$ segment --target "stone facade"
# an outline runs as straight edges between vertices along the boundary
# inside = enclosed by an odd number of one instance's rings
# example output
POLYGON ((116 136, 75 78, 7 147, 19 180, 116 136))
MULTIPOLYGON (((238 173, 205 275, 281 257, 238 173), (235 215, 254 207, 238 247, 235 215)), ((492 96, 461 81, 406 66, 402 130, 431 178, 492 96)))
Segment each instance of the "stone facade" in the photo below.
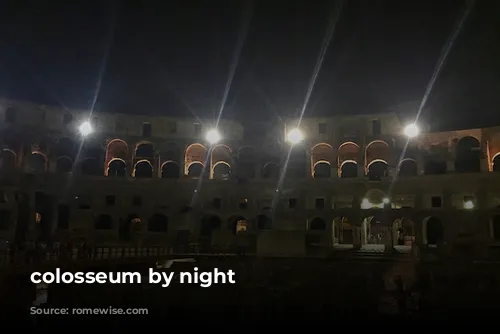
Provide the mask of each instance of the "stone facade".
POLYGON ((1 100, 0 105, 0 135, 2 150, 0 157, 0 237, 10 239, 43 238, 47 239, 86 238, 100 244, 160 244, 177 241, 211 244, 222 248, 237 244, 242 240, 254 243, 261 254, 304 254, 308 248, 387 250, 409 251, 412 245, 482 256, 494 254, 495 246, 500 245, 500 172, 500 127, 422 134, 409 141, 402 133, 405 124, 396 113, 344 117, 304 118, 299 125, 306 138, 299 144, 291 145, 285 141, 287 131, 297 126, 298 120, 288 119, 283 123, 249 130, 237 122, 222 119, 217 125, 223 139, 211 146, 204 139, 205 132, 216 124, 213 120, 113 114, 66 110, 20 102, 1 100), (79 135, 78 126, 87 119, 92 123, 95 132, 84 138, 79 135))

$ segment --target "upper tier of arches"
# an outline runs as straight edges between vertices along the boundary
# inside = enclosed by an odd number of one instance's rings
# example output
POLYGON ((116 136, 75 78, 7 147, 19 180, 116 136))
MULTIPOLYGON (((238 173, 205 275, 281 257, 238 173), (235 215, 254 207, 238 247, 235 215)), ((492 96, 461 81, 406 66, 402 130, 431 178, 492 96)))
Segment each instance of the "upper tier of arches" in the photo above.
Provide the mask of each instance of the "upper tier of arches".
MULTIPOLYGON (((408 150, 403 155, 392 144, 382 140, 375 140, 364 145, 349 140, 336 147, 329 143, 321 142, 308 147, 301 145, 293 146, 288 155, 285 149, 271 153, 252 146, 232 147, 223 143, 211 146, 196 142, 184 146, 172 143, 158 145, 149 141, 142 141, 132 144, 120 138, 110 139, 103 145, 95 141, 89 140, 82 143, 66 137, 56 140, 49 148, 39 144, 29 147, 4 144, 0 152, 0 170, 7 171, 21 167, 25 172, 32 173, 50 172, 70 173, 75 172, 87 175, 114 177, 157 178, 176 179, 181 177, 190 178, 207 178, 220 180, 261 178, 277 179, 282 175, 292 178, 305 178, 309 174, 314 178, 352 178, 365 175, 370 181, 378 181, 388 177, 392 170, 392 175, 400 177, 410 177, 422 174, 440 174, 449 171, 449 160, 441 156, 426 155, 420 165, 416 152, 408 150), (286 172, 282 169, 286 166, 286 172)), ((456 141, 454 153, 454 170, 458 173, 480 172, 483 158, 481 144, 477 138, 467 136, 456 141)), ((490 157, 490 171, 500 171, 500 152, 490 157)))

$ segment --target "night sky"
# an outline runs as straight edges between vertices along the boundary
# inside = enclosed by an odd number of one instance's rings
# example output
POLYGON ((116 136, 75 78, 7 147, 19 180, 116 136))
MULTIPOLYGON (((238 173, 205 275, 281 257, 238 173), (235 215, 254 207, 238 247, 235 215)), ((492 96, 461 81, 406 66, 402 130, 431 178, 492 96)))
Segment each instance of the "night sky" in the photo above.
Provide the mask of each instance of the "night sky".
MULTIPOLYGON (((0 94, 7 97, 63 106, 69 108, 89 108, 98 89, 96 109, 114 112, 183 116, 211 116, 218 112, 239 40, 243 45, 222 117, 243 120, 276 121, 277 117, 296 114, 301 109, 327 27, 338 6, 337 2, 271 0, 248 2, 236 1, 129 1, 125 2, 87 1, 4 1, 0 13, 0 94)), ((398 104, 421 100, 442 51, 466 7, 466 1, 451 0, 411 1, 345 0, 305 115, 310 116, 382 112, 398 104)), ((441 123, 463 125, 487 125, 500 119, 500 1, 476 1, 452 49, 433 90, 427 106, 441 123)))

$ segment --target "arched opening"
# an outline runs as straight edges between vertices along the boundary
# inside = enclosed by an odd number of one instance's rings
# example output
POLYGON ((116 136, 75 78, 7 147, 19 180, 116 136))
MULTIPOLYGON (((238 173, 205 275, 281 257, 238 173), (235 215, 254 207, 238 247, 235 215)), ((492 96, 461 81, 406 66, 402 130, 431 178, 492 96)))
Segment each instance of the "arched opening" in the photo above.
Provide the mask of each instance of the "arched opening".
POLYGON ((228 226, 234 235, 236 235, 240 233, 243 233, 247 231, 248 225, 246 218, 242 216, 233 216, 228 219, 228 226))
POLYGON ((266 215, 258 215, 256 219, 257 223, 257 228, 263 230, 272 229, 273 223, 272 219, 266 215))
POLYGON ((159 213, 155 213, 149 218, 148 223, 148 231, 153 232, 167 232, 168 230, 168 217, 163 214, 159 213))
POLYGON ((369 180, 372 181, 379 181, 388 176, 388 166, 386 161, 382 160, 374 160, 370 162, 370 163, 367 167, 367 175, 369 180))
POLYGON ((187 169, 187 175, 191 178, 192 178, 196 179, 201 177, 202 176, 204 167, 202 163, 200 162, 194 162, 190 164, 187 169))
POLYGON ((151 164, 148 160, 142 160, 138 162, 137 162, 134 168, 133 175, 136 178, 152 178, 153 174, 153 168, 151 164))
POLYGON ((101 168, 101 165, 99 161, 95 158, 86 158, 82 163, 81 168, 83 176, 84 175, 91 175, 96 176, 101 174, 99 169, 101 168))
POLYGON ((47 167, 47 160, 45 156, 41 153, 37 152, 34 152, 28 157, 27 162, 27 172, 32 173, 42 173, 46 171, 47 167))
POLYGON ((57 159, 56 166, 56 172, 61 173, 70 173, 72 170, 73 164, 72 160, 68 157, 60 157, 57 159))
POLYGON ((262 177, 265 179, 277 179, 279 176, 279 166, 277 163, 271 162, 267 162, 269 163, 265 163, 262 170, 262 177))
POLYGON ((427 217, 423 223, 424 233, 426 244, 436 246, 442 243, 444 235, 443 226, 441 222, 438 218, 434 217, 427 217))
POLYGON ((314 178, 327 178, 331 177, 331 166, 335 159, 335 154, 333 149, 331 145, 324 143, 320 143, 311 148, 311 165, 314 178))
POLYGON ((119 158, 115 158, 117 159, 114 159, 109 162, 106 175, 109 177, 125 177, 127 173, 127 170, 125 161, 119 158))
POLYGON ((383 222, 384 220, 382 216, 371 216, 364 219, 361 225, 361 244, 363 245, 367 244, 374 245, 381 245, 385 244, 386 230, 383 226, 384 226, 383 222))
POLYGON ((201 220, 201 224, 200 235, 204 237, 211 237, 213 231, 218 230, 221 228, 221 220, 218 216, 212 215, 204 215, 201 220))
MULTIPOLYGON (((190 176, 189 168, 195 163, 200 164, 203 166, 205 162, 207 152, 205 147, 201 144, 197 143, 194 143, 187 147, 185 153, 185 170, 184 174, 190 176)), ((201 173, 200 175, 196 175, 196 177, 201 177, 201 173)))
POLYGON ((455 171, 459 173, 473 173, 480 172, 481 169, 480 166, 481 153, 479 141, 473 137, 468 136, 462 138, 457 142, 455 151, 456 155, 455 166, 455 171))
POLYGON ((342 178, 357 177, 358 172, 357 170, 357 166, 360 153, 360 148, 356 143, 352 142, 345 142, 339 146, 338 151, 338 159, 337 163, 339 170, 339 176, 342 178))
POLYGON ((500 215, 495 215, 491 218, 490 225, 490 235, 492 238, 492 239, 497 241, 500 240, 500 215))
POLYGON ((153 159, 155 155, 154 147, 152 143, 148 142, 142 142, 137 144, 135 150, 134 154, 134 158, 139 159, 153 159))
POLYGON ((412 159, 405 159, 403 160, 402 160, 399 166, 398 175, 401 177, 410 177, 417 176, 418 172, 418 169, 416 161, 412 159))
POLYGON ((16 166, 17 162, 17 156, 12 150, 8 149, 3 149, 0 153, 0 170, 5 171, 7 171, 14 170, 16 166))
POLYGON ((331 176, 331 166, 329 162, 327 161, 318 161, 313 167, 313 177, 316 178, 330 178, 331 176))
POLYGON ((340 178, 354 178, 358 176, 358 166, 356 162, 352 160, 346 160, 341 163, 339 171, 340 173, 340 178))
POLYGON ((213 170, 213 179, 222 180, 228 180, 229 178, 231 173, 231 169, 230 165, 223 161, 220 161, 214 165, 213 170))
POLYGON ((393 223, 392 227, 393 239, 393 246, 400 246, 411 247, 415 239, 415 235, 414 226, 413 222, 403 217, 404 218, 396 219, 393 223))
POLYGON ((390 151, 389 146, 386 142, 379 140, 375 140, 366 146, 365 153, 366 172, 370 180, 370 175, 377 180, 381 179, 384 175, 389 173, 384 169, 387 167, 390 156, 390 151), (384 162, 385 166, 379 163, 377 162, 384 162), (370 168, 374 169, 370 173, 370 168), (375 166, 375 161, 377 163, 375 166))
POLYGON ((310 222, 309 227, 309 229, 313 231, 322 231, 326 230, 326 223, 323 219, 319 218, 315 218, 310 222))
POLYGON ((246 179, 250 179, 255 177, 255 168, 256 155, 254 149, 251 147, 243 147, 238 150, 237 171, 237 176, 246 179))
POLYGON ((333 244, 342 244, 351 245, 353 244, 354 236, 353 226, 352 226, 347 217, 336 217, 333 222, 333 244))
POLYGON ((376 189, 372 189, 368 191, 367 191, 364 197, 361 202, 361 209, 383 209, 385 204, 383 199, 386 199, 386 195, 382 190, 376 189))
POLYGON ((72 159, 76 156, 77 151, 76 153, 77 148, 73 141, 66 137, 64 137, 59 139, 57 143, 55 148, 55 152, 57 157, 64 157, 62 156, 68 157, 72 159))
POLYGON ((94 224, 94 228, 97 230, 109 230, 113 228, 113 220, 111 216, 107 214, 100 214, 95 220, 94 224))
POLYGON ((114 139, 109 142, 106 149, 106 160, 105 164, 107 173, 105 174, 109 176, 109 172, 112 161, 115 166, 119 163, 113 162, 118 159, 124 162, 124 171, 128 170, 127 169, 127 165, 126 160, 127 162, 129 158, 128 151, 128 146, 124 140, 118 139, 114 139))
POLYGON ((226 180, 230 177, 232 161, 231 154, 231 150, 228 146, 220 144, 214 147, 211 152, 211 177, 214 179, 222 179, 226 180), (217 167, 217 173, 215 172, 217 167))
POLYGON ((494 172, 500 172, 500 153, 496 153, 492 160, 492 168, 494 172))
POLYGON ((179 178, 180 174, 180 169, 178 164, 174 161, 167 161, 162 165, 161 170, 161 178, 167 178, 174 179, 179 178))
POLYGON ((141 225, 142 221, 141 218, 136 214, 134 213, 129 215, 124 219, 120 219, 119 230, 119 235, 121 240, 126 241, 130 241, 135 234, 141 230, 141 225))
POLYGON ((295 145, 291 147, 285 176, 288 178, 298 179, 302 179, 306 177, 307 163, 308 165, 307 159, 306 150, 299 145, 295 145))

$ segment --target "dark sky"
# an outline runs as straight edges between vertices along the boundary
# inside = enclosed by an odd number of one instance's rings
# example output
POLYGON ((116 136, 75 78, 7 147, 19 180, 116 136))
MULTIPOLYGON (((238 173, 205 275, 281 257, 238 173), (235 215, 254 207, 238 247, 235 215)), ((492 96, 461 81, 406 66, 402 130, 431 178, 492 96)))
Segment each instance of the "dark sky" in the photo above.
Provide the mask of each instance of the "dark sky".
MULTIPOLYGON (((245 29, 245 21, 250 22, 224 112, 224 118, 275 120, 277 115, 291 115, 301 108, 329 21, 334 13, 335 2, 262 0, 251 3, 234 0, 222 1, 130 1, 124 2, 88 1, 32 1, 14 0, 0 10, 0 93, 8 97, 71 107, 89 107, 96 92, 102 67, 102 81, 97 102, 98 109, 116 112, 190 116, 210 116, 219 109, 235 51, 245 29)), ((465 1, 451 0, 411 1, 345 0, 343 7, 306 112, 306 116, 379 112, 394 105, 422 98, 440 54, 466 6, 465 1)), ((452 118, 461 123, 499 121, 500 89, 500 2, 492 0, 477 0, 452 49, 433 90, 428 104, 434 116, 446 123, 452 118)))

